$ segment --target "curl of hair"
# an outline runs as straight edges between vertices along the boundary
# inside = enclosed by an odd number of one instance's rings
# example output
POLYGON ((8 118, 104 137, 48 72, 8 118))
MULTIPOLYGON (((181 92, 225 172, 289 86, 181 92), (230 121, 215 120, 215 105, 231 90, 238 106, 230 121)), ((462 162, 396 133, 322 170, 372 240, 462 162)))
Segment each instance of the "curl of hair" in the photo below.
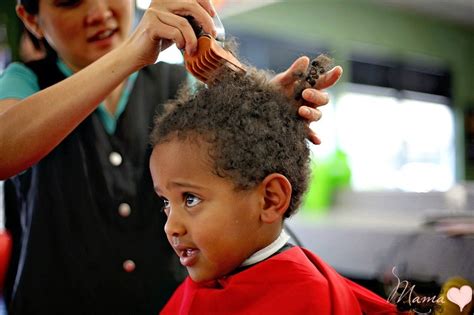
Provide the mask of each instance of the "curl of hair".
POLYGON ((237 189, 250 189, 262 182, 268 174, 277 173, 284 175, 292 185, 292 194, 289 209, 284 213, 287 218, 296 211, 307 188, 309 173, 309 149, 307 145, 307 124, 297 115, 297 109, 290 101, 269 84, 264 72, 249 68, 246 75, 223 71, 219 76, 219 80, 210 89, 202 86, 193 94, 183 89, 177 99, 168 103, 165 113, 155 119, 155 126, 151 135, 152 146, 175 139, 184 140, 202 139, 209 144, 209 155, 216 175, 233 181, 237 189))

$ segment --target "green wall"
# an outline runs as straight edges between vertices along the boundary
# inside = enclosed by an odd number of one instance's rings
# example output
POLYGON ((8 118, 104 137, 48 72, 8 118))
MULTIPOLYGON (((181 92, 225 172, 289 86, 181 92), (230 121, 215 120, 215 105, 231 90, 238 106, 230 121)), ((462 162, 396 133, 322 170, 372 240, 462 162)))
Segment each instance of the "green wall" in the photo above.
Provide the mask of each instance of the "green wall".
POLYGON ((14 60, 18 60, 19 57, 18 46, 20 35, 19 21, 16 15, 15 10, 16 0, 0 0, 0 24, 6 25, 7 29, 8 43, 0 43, 0 45, 8 45, 11 51, 14 60))
POLYGON ((336 62, 344 66, 345 74, 343 80, 348 78, 350 69, 346 63, 351 53, 363 51, 367 54, 384 57, 389 56, 397 60, 419 61, 444 66, 452 71, 453 95, 452 101, 455 111, 457 126, 457 174, 460 179, 465 178, 474 179, 474 174, 469 165, 464 168, 464 138, 463 123, 463 108, 474 108, 474 28, 459 26, 437 19, 378 5, 362 0, 314 0, 310 1, 290 0, 276 3, 248 12, 226 18, 224 23, 249 32, 256 30, 262 34, 274 37, 285 37, 306 42, 316 41, 330 48, 329 54, 336 58, 336 62))

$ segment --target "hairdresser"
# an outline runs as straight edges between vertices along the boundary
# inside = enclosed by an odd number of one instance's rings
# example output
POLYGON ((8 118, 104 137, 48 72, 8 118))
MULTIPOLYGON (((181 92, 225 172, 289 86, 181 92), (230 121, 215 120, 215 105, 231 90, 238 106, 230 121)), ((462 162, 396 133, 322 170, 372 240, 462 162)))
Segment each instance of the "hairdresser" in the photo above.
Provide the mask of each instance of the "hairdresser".
MULTIPOLYGON (((153 1, 136 28, 132 31, 135 0, 19 0, 16 11, 28 30, 49 49, 46 59, 25 64, 13 62, 4 72, 0 80, 0 179, 10 179, 5 183, 7 226, 13 235, 14 245, 5 291, 9 314, 157 314, 183 277, 163 232, 164 216, 160 213, 161 203, 155 196, 148 168, 150 149, 148 137, 154 114, 161 109, 161 104, 173 96, 187 75, 183 67, 160 63, 153 65, 161 51, 173 43, 192 54, 196 49, 197 38, 184 16, 192 15, 207 33, 216 34, 212 19, 215 12, 209 0, 153 1)), ((328 103, 327 93, 308 88, 303 94, 307 104, 299 109, 300 115, 309 121, 316 121, 321 117, 317 106, 328 103)), ((300 58, 286 72, 276 76, 274 82, 287 94, 293 89, 294 72, 306 68, 308 58, 300 58)), ((343 70, 337 67, 322 78, 319 89, 327 88, 336 82, 343 70)), ((320 140, 313 134, 308 137, 317 144, 320 140)))

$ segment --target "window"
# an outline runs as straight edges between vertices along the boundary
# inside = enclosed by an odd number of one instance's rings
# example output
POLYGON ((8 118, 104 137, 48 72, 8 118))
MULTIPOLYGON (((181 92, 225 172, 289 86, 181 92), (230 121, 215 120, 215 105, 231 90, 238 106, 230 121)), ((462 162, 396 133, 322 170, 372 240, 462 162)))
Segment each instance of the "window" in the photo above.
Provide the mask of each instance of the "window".
POLYGON ((448 98, 411 92, 398 92, 393 89, 363 86, 349 83, 347 91, 337 101, 334 112, 335 120, 335 138, 339 146, 347 155, 352 174, 352 187, 357 190, 401 189, 405 191, 424 192, 435 190, 442 191, 448 190, 455 183, 454 119, 452 111, 448 105, 448 98))

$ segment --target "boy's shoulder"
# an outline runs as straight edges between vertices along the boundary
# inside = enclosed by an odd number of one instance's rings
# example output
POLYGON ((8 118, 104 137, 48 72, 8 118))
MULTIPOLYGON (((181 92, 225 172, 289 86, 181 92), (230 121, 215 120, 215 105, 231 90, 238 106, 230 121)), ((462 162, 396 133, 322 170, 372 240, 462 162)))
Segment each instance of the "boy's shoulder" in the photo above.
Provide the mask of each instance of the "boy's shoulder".
POLYGON ((301 247, 294 246, 260 263, 249 269, 250 272, 253 267, 253 272, 256 274, 262 274, 271 273, 274 277, 274 282, 295 283, 301 284, 303 282, 316 282, 317 285, 326 288, 328 285, 327 280, 310 258, 317 256, 301 247))
POLYGON ((308 250, 298 247, 293 247, 270 258, 240 272, 205 285, 195 283, 188 277, 176 292, 162 314, 195 314, 214 313, 237 314, 339 314, 362 314, 361 307, 369 314, 380 312, 384 314, 396 314, 394 307, 381 298, 343 277, 316 255, 308 250))
POLYGON ((162 314, 176 314, 176 310, 188 310, 180 314, 220 313, 231 314, 330 314, 330 299, 327 281, 314 268, 309 260, 304 258, 304 253, 299 247, 294 247, 233 275, 203 285, 195 283, 188 277, 175 293, 162 314))

